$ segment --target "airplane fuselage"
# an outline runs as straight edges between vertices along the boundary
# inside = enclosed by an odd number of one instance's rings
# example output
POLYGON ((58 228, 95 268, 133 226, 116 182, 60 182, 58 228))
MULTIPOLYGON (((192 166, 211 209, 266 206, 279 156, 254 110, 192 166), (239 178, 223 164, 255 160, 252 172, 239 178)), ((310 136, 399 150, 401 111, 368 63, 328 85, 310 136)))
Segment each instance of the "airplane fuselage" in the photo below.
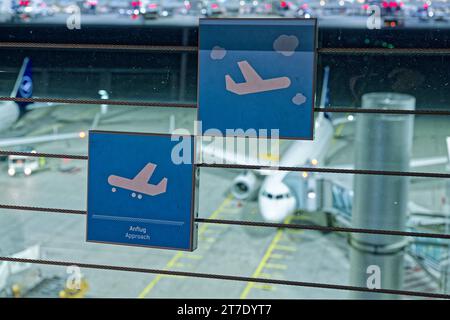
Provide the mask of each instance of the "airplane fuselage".
POLYGON ((0 131, 4 131, 8 129, 19 119, 20 115, 20 111, 18 106, 15 102, 9 101, 5 101, 7 102, 0 102, 0 131))
MULTIPOLYGON (((293 186, 288 186, 283 180, 289 172, 285 171, 275 171, 266 177, 263 182, 258 195, 258 203, 261 214, 266 221, 273 222, 281 222, 289 215, 300 208, 300 204, 296 199, 291 189, 293 186)), ((331 122, 323 117, 320 117, 315 124, 315 138, 311 141, 295 141, 283 155, 280 162, 280 166, 294 167, 303 166, 314 166, 323 162, 326 153, 333 136, 334 131, 331 122)), ((302 183, 302 177, 299 173, 298 186, 302 183)), ((308 189, 302 188, 303 192, 307 193, 308 189)), ((306 193, 302 198, 307 199, 306 193)))

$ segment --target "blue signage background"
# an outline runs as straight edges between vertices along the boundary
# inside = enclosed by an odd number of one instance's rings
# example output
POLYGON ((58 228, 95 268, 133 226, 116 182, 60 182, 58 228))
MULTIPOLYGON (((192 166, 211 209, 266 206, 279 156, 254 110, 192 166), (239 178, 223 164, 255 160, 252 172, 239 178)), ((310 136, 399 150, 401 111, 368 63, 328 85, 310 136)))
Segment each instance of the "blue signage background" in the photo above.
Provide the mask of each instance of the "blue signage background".
POLYGON ((202 122, 202 133, 211 128, 219 129, 224 136, 227 129, 280 129, 279 135, 284 138, 313 139, 313 119, 315 68, 316 21, 307 19, 200 19, 199 56, 199 118, 202 122), (268 91, 261 91, 253 93, 237 94, 226 89, 225 75, 229 75, 238 86, 246 81, 238 62, 247 61, 262 80, 284 77, 289 78, 291 85, 268 91))
POLYGON ((89 136, 88 212, 87 221, 87 241, 146 246, 172 249, 195 250, 193 214, 194 210, 193 195, 194 190, 193 153, 193 138, 189 136, 182 136, 190 141, 191 151, 191 164, 174 164, 171 158, 172 149, 180 141, 171 141, 170 135, 153 135, 104 132, 100 131, 90 131, 89 136), (119 187, 110 184, 110 175, 133 179, 149 163, 154 163, 156 167, 148 182, 149 186, 156 185, 166 177, 167 183, 165 192, 157 195, 150 195, 119 187))

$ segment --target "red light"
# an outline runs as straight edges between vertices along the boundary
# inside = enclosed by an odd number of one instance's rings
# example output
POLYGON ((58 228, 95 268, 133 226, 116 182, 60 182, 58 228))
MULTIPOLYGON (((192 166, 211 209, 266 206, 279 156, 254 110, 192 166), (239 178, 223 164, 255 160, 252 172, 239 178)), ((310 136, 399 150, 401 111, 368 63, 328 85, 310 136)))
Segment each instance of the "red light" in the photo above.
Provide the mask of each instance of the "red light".
POLYGON ((30 2, 29 0, 21 0, 19 3, 20 6, 29 6, 30 2))
POLYGON ((152 9, 156 9, 157 8, 157 4, 153 3, 152 3, 148 5, 148 8, 152 9))
POLYGON ((397 3, 395 1, 391 1, 389 4, 389 7, 392 8, 396 8, 397 7, 397 3))
POLYGON ((141 3, 140 1, 132 1, 132 3, 131 3, 133 7, 138 7, 142 4, 141 3))
POLYGON ((426 3, 424 3, 423 7, 424 9, 428 9, 429 5, 426 3))
POLYGON ((218 7, 219 6, 215 3, 211 4, 211 6, 212 9, 217 9, 218 7))
POLYGON ((308 4, 306 3, 302 5, 303 10, 304 9, 307 9, 308 8, 308 4))
POLYGON ((403 1, 402 3, 401 1, 399 4, 400 7, 403 7, 404 5, 403 1))
POLYGON ((287 7, 287 3, 285 1, 281 1, 280 5, 282 9, 283 8, 286 8, 287 7))
POLYGON ((395 22, 391 22, 390 25, 391 27, 395 27, 396 25, 396 23, 395 22))
POLYGON ((383 8, 388 8, 389 4, 387 2, 383 1, 382 4, 383 8))
POLYGON ((368 10, 369 9, 369 5, 367 4, 365 4, 361 7, 365 10, 368 10))

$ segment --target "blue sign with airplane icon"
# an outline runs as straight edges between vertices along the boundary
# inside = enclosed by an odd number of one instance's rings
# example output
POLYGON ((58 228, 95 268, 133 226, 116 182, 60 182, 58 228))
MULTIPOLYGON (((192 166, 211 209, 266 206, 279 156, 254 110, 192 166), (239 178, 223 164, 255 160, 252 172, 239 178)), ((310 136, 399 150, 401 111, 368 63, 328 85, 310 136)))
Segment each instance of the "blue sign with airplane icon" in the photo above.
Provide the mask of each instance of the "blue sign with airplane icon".
POLYGON ((222 135, 231 135, 239 129, 250 133, 249 129, 262 130, 278 129, 280 138, 303 139, 313 140, 313 119, 316 48, 316 19, 200 19, 199 54, 199 108, 198 117, 201 122, 203 135, 217 135, 217 130, 222 135))
POLYGON ((175 136, 159 134, 127 133, 100 131, 89 131, 88 189, 87 241, 193 251, 196 247, 195 200, 196 188, 194 166, 194 138, 190 136, 175 136))

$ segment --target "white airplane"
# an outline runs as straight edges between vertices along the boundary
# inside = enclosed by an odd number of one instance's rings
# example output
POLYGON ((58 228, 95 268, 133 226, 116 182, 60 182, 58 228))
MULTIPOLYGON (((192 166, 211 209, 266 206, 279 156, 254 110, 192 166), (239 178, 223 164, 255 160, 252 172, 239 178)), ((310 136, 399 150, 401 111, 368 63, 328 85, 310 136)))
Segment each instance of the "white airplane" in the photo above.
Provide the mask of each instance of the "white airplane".
MULTIPOLYGON (((38 104, 27 102, 4 101, 0 101, 0 132, 8 130, 23 116, 28 112, 35 109, 42 108, 54 107, 57 105, 51 104, 38 104)), ((0 139, 0 148, 4 148, 37 143, 41 143, 59 140, 86 138, 86 132, 82 131, 73 133, 50 134, 38 136, 0 139)), ((32 65, 30 58, 25 58, 12 91, 10 97, 15 98, 31 98, 33 94, 32 65)))
POLYGON ((281 77, 263 80, 248 62, 249 61, 239 61, 238 65, 244 77, 245 82, 237 84, 231 77, 229 74, 225 75, 226 89, 229 91, 239 95, 243 95, 263 92, 282 89, 290 87, 291 82, 288 77, 281 77))
MULTIPOLYGON (((250 200, 256 196, 258 201, 260 214, 266 222, 282 223, 285 218, 299 211, 316 211, 317 179, 321 175, 316 173, 267 170, 248 170, 235 178, 230 190, 236 199, 245 200, 250 200)), ((295 167, 324 166, 325 158, 334 134, 334 124, 342 123, 341 119, 333 122, 327 113, 320 113, 315 122, 315 135, 314 140, 310 141, 299 140, 292 142, 288 149, 281 155, 278 166, 295 167)), ((267 165, 264 160, 237 155, 233 150, 228 151, 218 148, 212 143, 208 145, 202 145, 201 151, 203 159, 207 158, 229 164, 267 165)), ((411 168, 434 165, 444 164, 448 163, 449 157, 441 157, 427 158, 412 160, 410 164, 411 168)), ((329 75, 329 68, 327 67, 324 74, 324 84, 322 88, 321 107, 325 107, 325 101, 329 75)), ((347 183, 340 183, 345 188, 353 188, 347 183)), ((324 178, 330 178, 332 174, 326 174, 324 178)))

